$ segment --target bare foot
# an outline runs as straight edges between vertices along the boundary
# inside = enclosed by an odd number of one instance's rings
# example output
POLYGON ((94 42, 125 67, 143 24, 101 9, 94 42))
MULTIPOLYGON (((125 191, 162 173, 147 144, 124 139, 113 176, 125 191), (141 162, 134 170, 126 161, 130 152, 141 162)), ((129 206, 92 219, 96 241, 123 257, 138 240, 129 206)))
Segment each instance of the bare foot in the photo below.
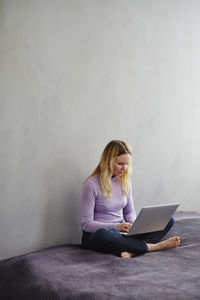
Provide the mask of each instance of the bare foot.
POLYGON ((135 256, 135 254, 134 253, 126 252, 121 252, 121 255, 119 255, 123 258, 131 258, 135 256))
POLYGON ((175 236, 173 237, 158 243, 154 244, 147 244, 148 250, 148 252, 150 252, 162 250, 171 248, 175 248, 179 246, 180 244, 180 238, 177 236, 175 236))

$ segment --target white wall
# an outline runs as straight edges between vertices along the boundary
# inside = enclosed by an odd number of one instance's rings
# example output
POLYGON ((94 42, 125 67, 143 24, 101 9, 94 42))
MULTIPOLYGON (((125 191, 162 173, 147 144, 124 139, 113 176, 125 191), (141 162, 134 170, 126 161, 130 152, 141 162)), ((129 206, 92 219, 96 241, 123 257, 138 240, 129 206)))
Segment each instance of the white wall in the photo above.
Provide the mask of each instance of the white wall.
POLYGON ((93 170, 106 143, 115 138, 123 139, 131 144, 134 150, 133 163, 133 179, 134 197, 137 210, 144 205, 172 202, 180 202, 182 210, 200 210, 199 198, 200 194, 200 123, 199 119, 200 107, 199 99, 200 95, 200 1, 190 0, 125 0, 60 0, 56 1, 34 0, 0 0, 0 188, 1 192, 0 205, 0 259, 49 246, 64 243, 76 243, 80 241, 79 208, 81 183, 93 170))

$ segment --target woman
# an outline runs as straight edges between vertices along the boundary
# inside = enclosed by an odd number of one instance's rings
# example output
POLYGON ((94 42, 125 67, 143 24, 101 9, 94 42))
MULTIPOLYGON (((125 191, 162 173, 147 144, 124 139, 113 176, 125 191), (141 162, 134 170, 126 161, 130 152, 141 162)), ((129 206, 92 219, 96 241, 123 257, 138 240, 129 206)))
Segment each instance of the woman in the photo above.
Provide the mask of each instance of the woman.
POLYGON ((169 222, 164 230, 135 236, 127 236, 119 232, 128 232, 136 218, 136 214, 133 203, 132 194, 132 188, 130 179, 131 167, 131 161, 132 151, 129 145, 122 141, 118 140, 113 140, 105 147, 98 165, 94 171, 85 181, 83 187, 81 201, 81 225, 83 230, 82 245, 84 248, 101 252, 106 252, 115 254, 124 258, 133 257, 134 255, 171 248, 178 247, 180 243, 179 237, 175 236, 164 241, 160 242, 163 237, 170 229, 174 223, 173 217, 169 222))

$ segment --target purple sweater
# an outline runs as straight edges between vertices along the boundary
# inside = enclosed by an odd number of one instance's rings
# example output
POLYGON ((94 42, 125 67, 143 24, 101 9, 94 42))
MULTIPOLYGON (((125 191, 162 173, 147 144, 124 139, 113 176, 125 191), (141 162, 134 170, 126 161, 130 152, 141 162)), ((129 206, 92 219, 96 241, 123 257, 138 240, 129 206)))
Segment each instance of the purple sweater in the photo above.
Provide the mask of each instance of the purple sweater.
POLYGON ((112 193, 110 198, 104 197, 102 194, 100 180, 98 175, 94 175, 85 182, 83 186, 81 200, 81 225, 83 230, 87 232, 94 232, 99 229, 105 227, 110 228, 117 229, 117 225, 124 220, 127 222, 134 222, 136 218, 136 214, 133 203, 132 192, 132 187, 130 184, 130 189, 128 195, 126 196, 123 195, 122 189, 118 181, 117 177, 111 178, 112 184, 112 193))

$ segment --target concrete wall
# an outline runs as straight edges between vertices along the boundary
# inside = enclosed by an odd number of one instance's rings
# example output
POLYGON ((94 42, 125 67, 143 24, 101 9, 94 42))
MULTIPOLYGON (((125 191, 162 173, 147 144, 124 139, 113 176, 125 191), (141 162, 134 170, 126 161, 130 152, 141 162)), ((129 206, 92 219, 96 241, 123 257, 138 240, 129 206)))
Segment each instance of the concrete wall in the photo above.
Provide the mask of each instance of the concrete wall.
POLYGON ((142 206, 160 203, 180 202, 183 210, 200 210, 200 119, 200 83, 200 1, 190 0, 84 0, 41 0, 0 0, 0 191, 0 259, 53 245, 64 243, 75 243, 80 241, 79 209, 81 186, 82 181, 92 172, 106 143, 115 138, 122 139, 130 143, 134 149, 133 164, 133 188, 136 210, 142 206))

